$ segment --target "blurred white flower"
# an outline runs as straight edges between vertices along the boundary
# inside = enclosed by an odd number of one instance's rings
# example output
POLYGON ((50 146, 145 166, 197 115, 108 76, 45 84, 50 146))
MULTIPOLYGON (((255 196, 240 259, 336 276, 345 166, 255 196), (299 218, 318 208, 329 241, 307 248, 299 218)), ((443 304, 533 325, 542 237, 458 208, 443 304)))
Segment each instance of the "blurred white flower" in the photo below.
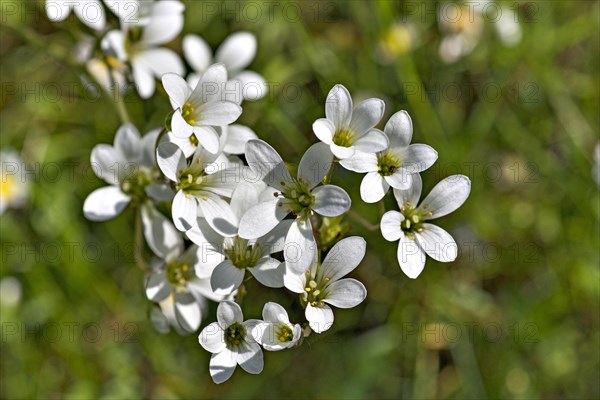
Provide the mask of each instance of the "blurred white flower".
POLYGON ((262 314, 263 321, 255 326, 252 333, 256 341, 261 344, 265 350, 273 351, 277 351, 293 347, 298 343, 302 335, 302 329, 300 325, 290 323, 287 311, 279 304, 273 302, 269 302, 264 305, 262 314))
POLYGON ((310 216, 313 212, 326 217, 333 217, 341 215, 349 209, 351 202, 349 196, 342 188, 332 185, 317 186, 325 177, 330 169, 333 157, 327 145, 320 143, 315 144, 308 149, 301 159, 296 177, 293 178, 279 154, 267 143, 261 140, 250 140, 246 146, 246 158, 251 169, 261 180, 274 189, 270 189, 271 196, 267 195, 268 200, 264 201, 249 209, 241 219, 239 226, 239 236, 246 239, 255 239, 268 233, 291 212, 295 217, 286 237, 284 255, 286 262, 286 267, 297 273, 303 273, 311 264, 316 246, 310 216))
POLYGON ((439 49, 439 55, 444 63, 453 63, 473 51, 481 39, 487 18, 493 24, 503 45, 510 47, 514 46, 520 42, 522 35, 520 26, 516 20, 516 14, 508 8, 497 5, 490 7, 491 0, 481 0, 476 2, 467 2, 463 4, 451 3, 442 3, 438 10, 438 24, 443 36, 439 49))
POLYGON ((285 287, 293 292, 300 294, 301 304, 306 308, 305 317, 309 322, 311 329, 318 333, 324 332, 330 328, 334 320, 333 311, 329 305, 341 308, 352 308, 361 303, 366 297, 367 291, 362 283, 352 278, 340 279, 356 268, 364 257, 366 250, 366 241, 361 237, 354 236, 343 239, 334 245, 320 265, 315 258, 309 270, 302 274, 286 273, 284 277, 285 287))
POLYGON ((341 160, 352 156, 356 150, 370 153, 374 153, 385 150, 388 145, 387 137, 379 130, 373 128, 383 116, 385 105, 382 100, 373 98, 362 101, 353 109, 352 99, 348 91, 343 85, 337 84, 328 93, 325 110, 326 118, 321 118, 314 122, 313 130, 318 139, 329 146, 333 154, 341 160))
POLYGON ((185 70, 183 63, 178 54, 167 48, 157 47, 174 39, 180 32, 183 26, 183 18, 184 5, 178 1, 171 0, 155 1, 109 1, 105 0, 111 9, 119 16, 121 23, 121 30, 113 30, 107 33, 102 41, 102 47, 105 53, 114 55, 121 63, 130 62, 132 69, 133 78, 139 94, 144 100, 150 97, 155 93, 155 79, 160 78, 163 74, 170 73, 183 74, 185 70), (131 10, 125 7, 131 5, 131 10))
POLYGON ((92 29, 99 31, 105 29, 106 19, 105 10, 100 0, 46 0, 45 5, 46 12, 49 19, 54 22, 66 20, 72 9, 79 20, 92 29))
POLYGON ((177 192, 173 200, 172 209, 172 217, 176 227, 181 231, 186 231, 196 224, 199 210, 207 222, 214 230, 225 236, 235 235, 237 229, 234 225, 236 218, 229 205, 221 196, 229 198, 239 181, 241 172, 240 168, 223 168, 224 164, 218 161, 219 155, 208 152, 202 146, 198 146, 190 162, 187 161, 184 152, 176 145, 169 142, 161 142, 157 148, 157 162, 164 175, 176 185, 177 192))
POLYGON ((25 177, 24 169, 25 165, 16 151, 8 149, 0 151, 0 163, 1 167, 0 182, 0 215, 4 213, 7 208, 18 208, 22 206, 26 200, 28 195, 29 187, 25 177))
POLYGON ((0 280, 0 305, 9 307, 13 307, 19 304, 21 300, 22 296, 22 286, 19 280, 16 277, 8 276, 0 280))
POLYGON ((447 177, 438 183, 418 206, 417 205, 421 196, 422 182, 419 174, 414 174, 412 186, 406 190, 394 189, 394 194, 401 211, 388 211, 382 217, 380 227, 383 237, 389 241, 399 241, 397 257, 402 271, 410 278, 415 279, 423 270, 425 264, 426 254, 439 262, 450 262, 456 260, 458 248, 454 240, 450 234, 438 226, 425 222, 449 214, 461 206, 469 196, 471 185, 469 178, 463 175, 455 175, 447 177))
POLYGON ((412 120, 406 111, 399 111, 390 118, 385 127, 384 131, 389 141, 389 148, 381 152, 375 153, 365 153, 357 151, 354 156, 340 161, 341 166, 352 171, 367 174, 362 181, 360 189, 361 198, 368 203, 374 203, 382 199, 390 187, 398 189, 408 189, 412 183, 412 174, 421 172, 432 166, 437 159, 438 155, 434 149, 425 144, 410 144, 413 132, 412 120))
POLYGON ((223 64, 216 64, 209 67, 193 90, 188 86, 185 80, 178 75, 173 73, 165 74, 162 78, 162 82, 174 110, 171 121, 171 131, 176 137, 184 139, 194 135, 199 143, 211 153, 218 153, 220 146, 219 136, 213 126, 224 126, 232 123, 242 114, 242 108, 236 102, 227 100, 224 90, 224 86, 227 80, 227 72, 223 64))
POLYGON ((222 301, 217 308, 217 321, 205 327, 199 335, 199 342, 201 346, 212 354, 210 362, 210 373, 214 382, 218 384, 226 381, 231 377, 238 364, 247 372, 253 374, 259 374, 263 369, 264 363, 262 350, 253 337, 252 332, 256 325, 263 321, 257 320, 244 321, 242 311, 239 305, 230 301, 222 301))
POLYGON ((170 200, 173 194, 170 188, 164 184, 157 181, 156 173, 155 144, 160 131, 156 129, 141 137, 137 129, 132 124, 124 124, 118 130, 114 140, 114 145, 100 144, 95 146, 91 155, 91 166, 97 176, 110 185, 97 189, 89 194, 84 203, 83 210, 86 218, 93 221, 103 221, 113 218, 122 212, 133 198, 142 201, 149 197, 158 201, 170 200))
POLYGON ((195 72, 190 74, 187 79, 190 86, 195 87, 201 76, 212 63, 221 63, 225 65, 230 80, 237 80, 241 82, 241 92, 244 99, 249 100, 256 100, 265 96, 267 89, 265 79, 256 72, 245 70, 255 57, 257 45, 255 36, 249 32, 238 32, 228 36, 217 50, 213 59, 211 47, 199 36, 190 34, 185 36, 183 40, 183 46, 184 56, 195 72))
POLYGON ((600 142, 597 142, 594 148, 593 160, 594 162, 592 172, 593 177, 598 187, 600 187, 600 142))

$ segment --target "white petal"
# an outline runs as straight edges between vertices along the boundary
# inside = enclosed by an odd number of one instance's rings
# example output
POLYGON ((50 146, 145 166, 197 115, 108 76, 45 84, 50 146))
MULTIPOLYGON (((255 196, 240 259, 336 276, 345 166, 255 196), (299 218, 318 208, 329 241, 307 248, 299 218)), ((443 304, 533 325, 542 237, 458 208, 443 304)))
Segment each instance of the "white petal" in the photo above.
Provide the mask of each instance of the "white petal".
POLYGON ((350 123, 350 130, 356 134, 361 135, 374 127, 382 118, 385 108, 385 103, 379 99, 372 98, 363 101, 356 106, 353 111, 350 123))
POLYGON ((155 89, 155 79, 150 70, 145 62, 137 62, 137 59, 131 60, 133 76, 136 88, 139 94, 142 99, 147 99, 151 97, 154 93, 155 89))
POLYGON ((352 308, 358 305, 366 298, 367 292, 365 286, 360 282, 354 279, 347 278, 332 282, 328 287, 327 285, 327 293, 326 297, 323 301, 336 307, 341 308, 352 308))
POLYGON ((384 131, 389 139, 390 148, 406 148, 411 142, 413 131, 412 121, 409 115, 406 111, 402 110, 395 113, 387 122, 384 131))
POLYGON ((319 277, 325 278, 329 278, 329 282, 335 281, 346 275, 357 267, 364 257, 366 250, 366 242, 362 237, 354 236, 340 240, 329 252, 322 263, 319 273, 319 277))
POLYGON ((141 145, 142 149, 141 153, 141 161, 144 166, 150 169, 156 166, 156 152, 157 140, 160 135, 161 129, 153 129, 144 135, 141 139, 141 145))
POLYGON ((398 168, 393 174, 388 176, 384 176, 385 181, 393 188, 398 189, 403 189, 405 190, 410 188, 413 183, 413 176, 417 174, 411 174, 407 169, 403 168, 398 168))
POLYGON ((205 327, 201 332, 198 338, 201 346, 206 350, 214 354, 219 353, 226 348, 226 344, 224 338, 224 332, 217 322, 213 322, 205 327))
POLYGON ((263 257, 255 267, 248 269, 256 279, 259 282, 265 286, 273 288, 280 288, 284 286, 283 276, 284 276, 286 266, 285 263, 270 257, 263 257))
POLYGON ((195 126, 193 131, 200 145, 209 152, 216 155, 219 151, 220 145, 220 140, 219 136, 216 131, 213 127, 207 126, 199 127, 195 126))
POLYGON ((123 154, 126 160, 130 162, 135 162, 141 159, 141 137, 137 129, 131 124, 127 123, 122 125, 118 130, 115 136, 114 147, 123 154))
POLYGON ((333 310, 326 304, 320 306, 314 307, 309 303, 306 308, 305 316, 309 323, 311 329, 317 333, 321 333, 327 330, 332 326, 334 319, 333 310))
POLYGON ((83 208, 84 215, 88 220, 95 221, 104 221, 113 218, 122 212, 129 203, 130 197, 126 195, 116 186, 108 186, 97 189, 89 194, 84 203, 83 208))
POLYGON ((366 174, 361 183, 360 190, 362 200, 368 203, 375 203, 382 199, 385 195, 389 189, 389 185, 383 177, 377 172, 370 172, 366 174))
POLYGON ((161 78, 162 83, 165 90, 169 96, 172 103, 176 108, 182 108, 186 102, 190 95, 191 91, 188 85, 184 79, 177 74, 173 73, 165 73, 161 78))
POLYGON ((191 96, 193 102, 197 102, 199 104, 216 101, 225 100, 222 97, 222 92, 225 86, 227 79, 227 70, 223 64, 213 64, 203 73, 197 85, 194 89, 191 96))
POLYGON ((297 218, 290 228, 286 237, 284 253, 284 257, 288 267, 295 273, 303 273, 308 269, 313 261, 316 246, 311 224, 309 219, 301 220, 297 218))
POLYGON ((282 221, 274 228, 265 235, 260 237, 261 238, 256 239, 256 243, 259 243, 263 248, 263 255, 276 253, 284 250, 285 244, 285 239, 293 220, 288 219, 282 221))
POLYGON ((265 79, 259 74, 255 72, 251 71, 242 71, 231 78, 241 81, 241 88, 243 99, 252 101, 257 100, 264 97, 267 93, 268 89, 265 79))
POLYGON ((451 262, 456 259, 458 251, 457 245, 452 236, 443 229, 435 225, 427 223, 423 223, 423 231, 416 233, 416 241, 427 254, 434 259, 441 262, 451 262))
POLYGON ((389 142, 387 136, 381 131, 377 129, 372 129, 362 136, 357 139, 353 144, 356 150, 369 153, 376 153, 384 150, 388 148, 389 142))
POLYGON ((415 241, 404 235, 400 238, 397 256, 402 271, 411 279, 416 279, 423 270, 424 268, 426 258, 425 254, 415 241))
POLYGON ((326 144, 331 144, 336 129, 332 122, 325 118, 320 118, 313 123, 312 127, 315 134, 320 141, 326 144))
POLYGON ((171 130, 173 134, 176 138, 183 139, 187 139, 191 136, 194 131, 194 127, 188 124, 183 117, 181 113, 181 110, 177 109, 172 115, 171 120, 171 130))
POLYGON ((215 383, 219 384, 224 382, 228 380, 232 375, 235 370, 237 363, 237 354, 226 348, 219 353, 211 355, 210 366, 210 373, 212 378, 215 383))
POLYGON ((258 139, 258 137, 254 131, 248 127, 238 124, 234 124, 227 127, 228 134, 223 151, 230 154, 244 154, 245 150, 246 143, 250 140, 254 139, 258 139))
POLYGON ((145 69, 149 70, 155 78, 160 79, 165 73, 174 73, 182 76, 185 72, 184 66, 178 54, 172 50, 165 48, 156 48, 154 49, 148 49, 141 52, 135 57, 135 62, 139 64, 143 64, 145 69))
POLYGON ((342 84, 336 84, 330 91, 327 97, 325 111, 327 119, 333 123, 336 129, 347 127, 349 125, 352 114, 352 99, 347 89, 342 84))
POLYGON ((170 221, 165 217, 153 206, 151 202, 146 202, 142 207, 141 211, 143 224, 144 236, 149 247, 157 256, 164 260, 168 260, 172 257, 183 253, 184 244, 180 234, 170 221))
POLYGON ((141 41, 146 46, 152 46, 166 43, 174 39, 182 31, 184 20, 183 15, 184 5, 177 1, 161 1, 152 3, 152 12, 149 23, 144 26, 141 41))
POLYGON ((245 271, 234 266, 229 260, 225 260, 214 269, 210 281, 212 290, 218 295, 227 295, 238 289, 244 279, 245 271))
POLYGON ((120 181, 120 177, 125 174, 125 170, 127 169, 127 162, 122 154, 112 146, 104 144, 99 144, 94 147, 91 154, 91 167, 98 177, 113 185, 118 185, 120 181))
POLYGON ((77 16, 84 24, 93 29, 99 31, 104 30, 106 23, 105 11, 99 0, 80 1, 78 2, 72 2, 74 11, 77 16))
POLYGON ((303 155, 298 168, 298 178, 301 178, 308 183, 309 188, 312 188, 319 184, 325 177, 332 166, 333 160, 333 155, 330 150, 328 145, 324 143, 316 143, 309 148, 303 155))
POLYGON ((461 206, 466 200, 470 194, 471 184, 470 179, 463 175, 453 175, 444 179, 437 184, 425 198, 419 207, 421 209, 433 213, 429 219, 439 218, 452 212, 461 206))
POLYGON ((400 223, 404 220, 404 216, 400 212, 392 210, 387 212, 383 215, 381 220, 380 227, 382 234, 385 239, 389 241, 398 241, 403 234, 400 223))
POLYGON ((255 36, 249 32, 239 32, 229 35, 218 49, 215 56, 216 61, 219 62, 224 63, 230 71, 241 70, 250 64, 254 58, 256 53, 257 44, 255 36))
POLYGON ((347 211, 351 205, 351 200, 347 193, 340 187, 333 185, 325 185, 315 188, 312 192, 315 198, 315 202, 312 208, 317 213, 324 216, 331 217, 339 216, 347 211))
POLYGON ((195 298, 190 293, 182 292, 175 292, 174 296, 175 300, 174 307, 175 305, 175 315, 178 322, 184 330, 191 332, 195 331, 199 328, 201 320, 201 312, 200 307, 195 298))
POLYGON ((376 172, 378 169, 378 164, 377 155, 374 153, 367 153, 359 151, 356 151, 352 157, 341 160, 340 163, 343 167, 349 170, 354 172, 361 173, 376 172))
POLYGON ((231 325, 236 322, 243 323, 243 315, 242 311, 240 307, 237 303, 230 301, 224 301, 219 304, 217 311, 217 320, 222 329, 226 329, 231 325))
POLYGON ((231 197, 230 205, 231 209, 238 220, 251 208, 259 203, 259 195, 265 187, 264 184, 260 183, 252 184, 254 183, 240 182, 234 190, 231 197))
POLYGON ((271 231, 289 212, 278 204, 281 204, 279 200, 273 197, 273 200, 262 202, 253 207, 244 214, 240 221, 238 233, 240 237, 248 239, 255 239, 265 235, 271 231))
POLYGON ((262 314, 264 322, 279 323, 284 323, 286 324, 290 323, 289 319, 288 314, 284 307, 283 307, 277 303, 273 302, 267 302, 263 308, 262 314))
POLYGON ((237 222, 237 218, 231 209, 228 203, 215 194, 206 192, 202 196, 198 198, 198 204, 208 224, 218 233, 226 237, 234 236, 238 233, 237 222))
POLYGON ((394 189, 393 192, 397 202, 400 207, 404 206, 408 203, 411 208, 415 208, 419 201, 421 195, 422 187, 422 180, 419 174, 414 174, 411 178, 411 184, 410 188, 406 189, 394 189))
POLYGON ((239 105, 232 101, 211 101, 202 105, 195 110, 200 114, 200 118, 196 123, 199 125, 216 125, 214 126, 229 125, 238 119, 242 112, 242 109, 239 105))
POLYGON ((344 159, 351 157, 355 154, 355 148, 353 147, 347 147, 339 146, 333 143, 330 143, 330 148, 335 157, 336 157, 341 160, 344 159))
POLYGON ((246 146, 246 158, 249 166, 259 179, 264 181, 267 185, 272 186, 280 190, 284 189, 281 183, 291 182, 292 180, 288 170, 281 157, 273 147, 267 143, 261 140, 249 140, 246 146))
POLYGON ((159 202, 164 201, 172 201, 175 194, 171 188, 171 187, 165 184, 159 183, 155 183, 146 187, 145 191, 148 196, 152 199, 159 202))
POLYGON ((159 302, 164 300, 171 294, 172 288, 167 279, 165 275, 164 271, 156 272, 152 271, 148 276, 145 283, 145 290, 147 298, 151 301, 155 302, 159 302))
POLYGON ((240 168, 231 168, 217 171, 213 174, 208 175, 204 177, 203 186, 205 192, 210 192, 225 197, 230 197, 233 191, 240 181, 240 168))
POLYGON ((402 162, 402 167, 413 173, 424 171, 434 164, 438 157, 438 153, 431 147, 425 144, 413 144, 408 147, 405 158, 402 162))
POLYGON ((186 59, 190 65, 195 71, 204 72, 212 62, 212 50, 208 44, 198 35, 188 34, 183 39, 183 51, 186 59))
POLYGON ((62 21, 66 19, 70 13, 71 7, 73 3, 67 1, 61 0, 55 1, 57 0, 46 0, 45 7, 48 18, 53 22, 62 21))
POLYGON ((196 198, 187 194, 180 190, 176 194, 173 200, 172 207, 172 215, 173 221, 177 229, 184 232, 190 229, 196 223, 198 204, 196 198))
POLYGON ((165 176, 172 181, 176 182, 179 180, 179 176, 187 166, 186 157, 178 146, 172 143, 166 142, 158 144, 157 151, 157 163, 160 169, 165 176))
MULTIPOLYGON (((258 374, 263 371, 264 364, 263 355, 262 351, 257 343, 249 343, 245 342, 238 348, 238 352, 237 363, 247 372, 253 374, 258 374)), ((250 335, 250 331, 246 334, 250 335)))
POLYGON ((284 286, 289 290, 295 293, 300 293, 298 294, 304 293, 306 285, 306 274, 304 273, 298 274, 294 273, 288 269, 287 269, 284 275, 284 286))

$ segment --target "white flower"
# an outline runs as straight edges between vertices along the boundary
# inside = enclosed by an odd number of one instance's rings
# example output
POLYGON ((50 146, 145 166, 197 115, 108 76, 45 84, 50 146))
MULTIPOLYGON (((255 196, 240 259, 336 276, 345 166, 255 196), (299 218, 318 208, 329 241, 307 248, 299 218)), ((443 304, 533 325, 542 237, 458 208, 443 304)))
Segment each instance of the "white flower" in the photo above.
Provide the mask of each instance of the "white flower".
POLYGON ((313 212, 328 217, 339 216, 349 209, 351 202, 347 193, 338 186, 330 185, 317 186, 324 178, 331 167, 332 157, 327 145, 320 143, 315 144, 308 149, 301 159, 296 177, 292 177, 280 156, 270 145, 261 140, 250 140, 246 147, 246 158, 252 171, 268 185, 272 187, 270 199, 262 202, 249 209, 241 219, 239 226, 239 236, 248 239, 254 239, 265 235, 291 212, 296 216, 286 236, 284 254, 287 266, 297 273, 303 273, 310 265, 314 257, 315 242, 310 217, 313 212))
POLYGON ((263 369, 264 363, 262 351, 252 335, 252 330, 261 320, 253 320, 243 321, 243 314, 239 305, 230 301, 225 301, 220 303, 217 309, 217 321, 205 327, 199 335, 199 342, 201 346, 212 354, 210 362, 210 373, 214 382, 218 384, 226 381, 231 377, 238 364, 247 372, 253 374, 259 374, 263 369))
POLYGON ((206 275, 205 269, 210 267, 202 263, 202 252, 198 246, 193 245, 184 251, 184 244, 181 235, 169 221, 148 202, 142 208, 144 235, 149 246, 160 259, 160 263, 155 263, 146 278, 145 284, 146 294, 149 300, 159 303, 168 321, 179 331, 185 333, 196 331, 199 327, 202 317, 202 312, 205 307, 207 297, 218 301, 223 300, 223 296, 218 296, 211 291, 206 282, 202 282, 198 275, 206 275))
POLYGON ((399 111, 392 116, 385 126, 385 133, 389 140, 389 148, 379 153, 365 153, 357 151, 354 156, 340 161, 341 165, 350 170, 361 173, 367 173, 362 182, 360 189, 361 198, 368 203, 375 203, 384 197, 390 186, 397 189, 408 189, 412 183, 411 175, 425 170, 435 163, 438 156, 436 151, 428 145, 422 144, 410 144, 413 131, 412 121, 406 111, 399 111))
POLYGON ((338 84, 331 89, 327 97, 325 110, 326 118, 321 118, 314 122, 313 130, 318 139, 330 146, 331 151, 338 159, 344 159, 353 156, 356 149, 363 152, 373 153, 385 150, 388 145, 387 137, 379 130, 373 128, 383 116, 385 105, 382 100, 373 98, 362 101, 353 109, 352 99, 347 89, 342 85, 338 84))
POLYGON ((413 184, 409 190, 394 189, 394 194, 401 211, 388 211, 383 215, 380 226, 383 237, 389 241, 399 240, 397 257, 402 271, 410 278, 415 279, 424 269, 426 254, 439 262, 450 262, 455 260, 457 256, 457 246, 451 235, 441 228, 426 221, 444 216, 454 211, 464 203, 469 195, 471 186, 469 178, 463 175, 455 175, 447 177, 438 183, 421 203, 417 206, 421 195, 422 183, 420 176, 416 173, 413 177, 413 184))
POLYGON ((309 322, 311 329, 318 333, 324 332, 330 328, 334 319, 333 311, 329 305, 341 308, 352 308, 361 303, 366 297, 366 289, 362 283, 352 278, 340 279, 356 268, 364 257, 366 250, 366 243, 363 238, 354 236, 343 239, 334 245, 320 266, 316 260, 304 274, 298 274, 287 273, 284 277, 285 287, 294 292, 300 294, 301 304, 306 307, 305 316, 309 322))
POLYGON ((229 205, 221 196, 229 198, 239 180, 240 168, 226 169, 221 169, 222 164, 214 162, 219 156, 205 150, 202 146, 198 146, 189 164, 182 150, 175 144, 168 142, 161 142, 157 148, 157 159, 160 169, 167 178, 176 183, 177 192, 173 200, 172 209, 172 216, 175 226, 181 231, 188 231, 196 222, 199 209, 210 226, 216 231, 225 236, 235 235, 236 230, 234 226, 235 217, 229 205))
POLYGON ((129 61, 132 68, 133 78, 140 96, 144 99, 151 97, 155 90, 155 79, 166 73, 184 74, 185 68, 180 58, 172 49, 157 47, 172 40, 179 34, 183 26, 183 17, 184 5, 178 1, 167 1, 149 2, 145 1, 138 4, 136 1, 130 2, 133 11, 127 11, 123 2, 116 2, 119 6, 110 6, 114 10, 121 10, 120 14, 122 30, 115 30, 108 32, 102 41, 102 48, 106 53, 113 54, 122 62, 129 61))
POLYGON ((88 219, 94 221, 104 221, 112 218, 121 213, 133 198, 140 200, 150 197, 158 201, 169 200, 172 196, 172 191, 165 184, 155 183, 156 178, 155 143, 161 130, 157 129, 148 133, 142 138, 136 128, 130 124, 124 124, 118 130, 114 140, 114 146, 100 144, 94 147, 91 156, 91 165, 97 176, 110 185, 94 190, 86 199, 83 206, 84 215, 88 219))
POLYGON ((105 11, 100 1, 101 0, 46 0, 45 7, 48 18, 53 22, 66 20, 72 9, 81 22, 93 29, 99 31, 104 29, 106 21, 105 11))
POLYGON ((204 73, 209 66, 215 62, 224 64, 228 71, 229 79, 240 81, 243 98, 247 100, 256 100, 265 96, 267 89, 264 78, 256 72, 244 70, 252 61, 255 57, 257 45, 255 36, 249 32, 238 32, 228 36, 217 50, 213 61, 212 51, 209 45, 200 37, 196 35, 186 35, 183 40, 183 50, 186 59, 195 71, 187 77, 190 86, 195 86, 200 79, 200 75, 204 73))
MULTIPOLYGON (((270 232, 264 236, 254 240, 244 239, 236 235, 232 237, 224 237, 215 232, 203 219, 199 218, 196 225, 186 232, 188 238, 205 250, 205 257, 214 252, 221 254, 221 260, 212 273, 210 280, 212 289, 215 293, 226 295, 231 293, 241 285, 247 270, 262 284, 269 287, 283 287, 283 277, 285 269, 285 264, 269 255, 283 250, 285 238, 291 224, 291 220, 283 221, 270 232)), ((259 202, 259 196, 265 185, 260 181, 258 184, 242 183, 237 186, 231 197, 231 208, 235 216, 233 223, 237 230, 239 221, 246 211, 259 202)))
POLYGON ((1 168, 0 175, 0 216, 9 207, 16 208, 20 207, 26 200, 29 186, 25 178, 26 174, 24 173, 25 167, 17 152, 13 150, 2 150, 0 153, 0 164, 1 168))
MULTIPOLYGON (((219 135, 220 149, 224 155, 242 155, 245 151, 245 146, 248 141, 259 138, 253 130, 246 126, 238 124, 226 125, 228 126, 213 127, 219 135)), ((192 156, 199 144, 197 139, 194 134, 187 138, 180 138, 176 136, 170 131, 162 139, 178 145, 184 153, 186 157, 192 156)), ((241 159, 233 157, 230 161, 239 162, 241 159)))
POLYGON ((279 304, 273 302, 269 302, 264 305, 262 314, 264 321, 256 325, 252 332, 256 341, 262 345, 265 350, 273 351, 277 351, 293 347, 298 343, 302 335, 302 329, 300 325, 290 323, 287 311, 279 304))
POLYGON ((220 143, 219 137, 213 126, 223 126, 231 124, 241 115, 242 109, 236 102, 227 100, 224 86, 227 80, 227 73, 223 64, 214 64, 207 69, 193 91, 185 80, 176 74, 165 74, 162 78, 163 85, 169 96, 174 112, 171 121, 171 130, 176 137, 187 138, 194 135, 199 143, 212 153, 218 152, 220 143))

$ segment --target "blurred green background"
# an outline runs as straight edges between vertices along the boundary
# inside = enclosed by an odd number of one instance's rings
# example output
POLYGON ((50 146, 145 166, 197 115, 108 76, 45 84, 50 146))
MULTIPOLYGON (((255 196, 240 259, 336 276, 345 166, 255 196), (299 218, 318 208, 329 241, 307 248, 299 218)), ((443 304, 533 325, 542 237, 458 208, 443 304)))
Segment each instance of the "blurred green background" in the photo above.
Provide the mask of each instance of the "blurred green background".
MULTIPOLYGON (((424 273, 414 282, 402 273, 396 261, 396 246, 350 218, 351 233, 367 237, 367 257, 352 275, 366 284, 368 299, 354 310, 336 310, 334 328, 320 336, 314 335, 299 349, 266 354, 263 374, 254 377, 238 369, 226 384, 213 385, 208 372, 209 354, 198 345, 197 336, 160 335, 147 319, 151 305, 144 296, 141 272, 133 261, 133 213, 129 210, 108 223, 88 223, 81 212, 84 197, 103 183, 88 170, 90 151, 96 143, 111 143, 120 122, 111 98, 91 95, 81 84, 80 73, 60 59, 76 45, 82 25, 76 20, 58 24, 48 22, 41 2, 2 2, 0 135, 2 149, 17 148, 31 169, 29 198, 24 206, 1 216, 2 270, 3 281, 1 310, 2 338, 0 393, 1 398, 399 398, 596 398, 600 397, 599 268, 599 190, 592 173, 599 126, 599 3, 594 1, 546 1, 501 3, 517 13, 523 37, 516 47, 505 48, 488 20, 472 53, 452 64, 441 63, 438 50, 442 35, 435 19, 435 3, 358 1, 281 3, 187 1, 185 33, 201 34, 215 49, 228 34, 242 29, 256 33, 259 53, 250 68, 262 74, 273 88, 265 99, 245 103, 240 123, 248 125, 294 163, 315 139, 310 124, 324 114, 325 95, 335 83, 343 83, 357 99, 375 96, 386 100, 386 120, 393 112, 406 108, 414 122, 413 142, 427 143, 440 152, 436 166, 422 174, 425 193, 444 176, 462 172, 472 179, 472 195, 458 211, 438 222, 454 236, 461 250, 457 262, 443 265, 428 258, 424 273), (389 33, 409 27, 410 35, 389 33), (383 50, 388 49, 386 64, 380 63, 383 50), (6 6, 19 4, 18 14, 6 6)), ((134 92, 126 96, 126 107, 142 133, 161 125, 170 107, 161 87, 152 100, 142 103, 134 92)), ((294 321, 302 317, 294 294, 250 285, 243 306, 246 318, 258 318, 265 301, 276 301, 288 308, 294 321)), ((337 170, 333 180, 351 192, 354 210, 371 223, 379 223, 380 209, 361 202, 357 188, 363 176, 337 170)), ((214 304, 203 323, 214 321, 214 304)), ((180 37, 170 47, 181 50, 180 37)), ((388 196, 388 210, 397 206, 388 196)))

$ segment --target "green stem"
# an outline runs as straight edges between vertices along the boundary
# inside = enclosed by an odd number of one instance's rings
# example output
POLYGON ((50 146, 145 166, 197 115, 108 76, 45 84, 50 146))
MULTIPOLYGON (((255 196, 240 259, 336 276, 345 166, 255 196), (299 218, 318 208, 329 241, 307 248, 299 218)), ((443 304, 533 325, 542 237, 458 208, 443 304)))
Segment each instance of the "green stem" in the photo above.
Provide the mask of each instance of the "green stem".
POLYGON ((379 224, 373 224, 356 212, 350 209, 347 213, 350 218, 359 224, 367 230, 370 231, 377 231, 379 228, 379 224))
POLYGON ((329 170, 322 182, 325 185, 330 183, 334 172, 335 170, 336 164, 340 161, 334 158, 333 162, 332 162, 329 170))

